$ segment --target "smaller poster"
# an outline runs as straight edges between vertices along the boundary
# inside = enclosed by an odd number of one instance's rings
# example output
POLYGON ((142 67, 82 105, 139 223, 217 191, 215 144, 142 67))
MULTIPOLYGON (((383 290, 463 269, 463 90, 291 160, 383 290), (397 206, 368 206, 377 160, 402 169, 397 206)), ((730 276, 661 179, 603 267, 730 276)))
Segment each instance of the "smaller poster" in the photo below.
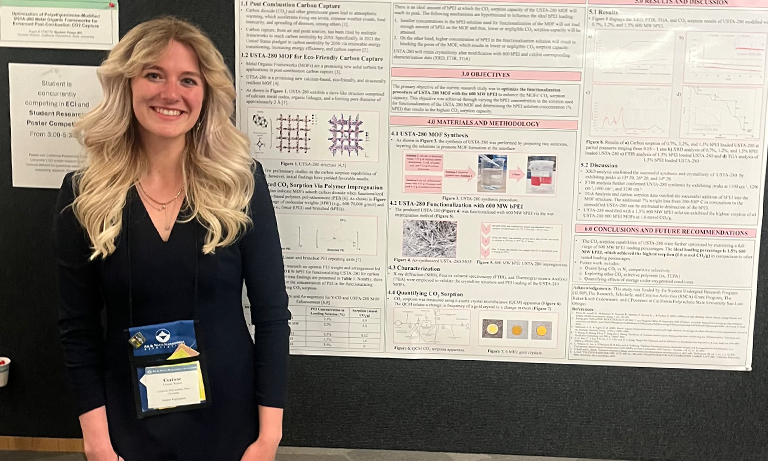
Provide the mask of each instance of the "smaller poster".
POLYGON ((95 67, 9 63, 9 82, 13 187, 59 188, 65 174, 80 167, 83 163, 82 148, 73 135, 73 126, 77 119, 100 102, 102 94, 95 67))
POLYGON ((7 47, 109 50, 119 41, 118 0, 1 0, 0 5, 0 46, 7 47))

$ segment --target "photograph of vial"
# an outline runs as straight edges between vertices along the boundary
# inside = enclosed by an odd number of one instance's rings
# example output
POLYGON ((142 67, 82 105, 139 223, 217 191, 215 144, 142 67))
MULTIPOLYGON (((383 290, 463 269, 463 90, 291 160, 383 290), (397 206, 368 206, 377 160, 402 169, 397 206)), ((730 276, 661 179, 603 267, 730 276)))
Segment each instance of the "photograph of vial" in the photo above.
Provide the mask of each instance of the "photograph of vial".
POLYGON ((480 154, 478 158, 477 192, 506 193, 507 165, 507 155, 480 154))
POLYGON ((526 194, 549 195, 555 195, 555 189, 556 161, 556 156, 529 156, 528 160, 526 194))

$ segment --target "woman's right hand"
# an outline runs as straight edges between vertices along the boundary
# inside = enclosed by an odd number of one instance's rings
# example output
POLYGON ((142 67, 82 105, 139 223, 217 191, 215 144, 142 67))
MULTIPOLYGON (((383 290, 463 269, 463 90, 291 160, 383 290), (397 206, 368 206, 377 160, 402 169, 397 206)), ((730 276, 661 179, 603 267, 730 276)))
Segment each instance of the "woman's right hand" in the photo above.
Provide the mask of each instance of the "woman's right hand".
POLYGON ((100 449, 89 449, 88 445, 89 444, 85 443, 85 453, 87 461, 124 461, 123 458, 119 457, 112 448, 111 445, 100 449))
POLYGON ((108 426, 105 407, 102 406, 83 414, 79 416, 84 442, 84 451, 88 461, 125 461, 117 455, 112 446, 109 434, 108 426))

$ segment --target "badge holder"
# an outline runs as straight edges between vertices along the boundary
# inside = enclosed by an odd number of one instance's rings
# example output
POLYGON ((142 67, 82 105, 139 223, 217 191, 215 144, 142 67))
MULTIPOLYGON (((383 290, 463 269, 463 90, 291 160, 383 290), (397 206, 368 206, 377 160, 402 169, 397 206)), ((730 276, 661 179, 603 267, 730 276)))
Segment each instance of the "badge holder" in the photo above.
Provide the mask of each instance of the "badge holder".
MULTIPOLYGON (((205 351, 197 320, 183 320, 172 322, 134 327, 133 316, 131 237, 131 206, 127 205, 126 238, 129 313, 128 320, 129 328, 125 330, 128 344, 130 364, 137 417, 142 419, 150 416, 205 408, 211 405, 211 400, 205 351)), ((195 225, 195 283, 193 313, 193 319, 197 311, 199 244, 199 236, 195 225)))
POLYGON ((156 415, 205 408, 211 405, 211 401, 206 359, 197 321, 186 320, 175 322, 142 326, 125 330, 131 352, 129 354, 137 416, 140 419, 156 415))

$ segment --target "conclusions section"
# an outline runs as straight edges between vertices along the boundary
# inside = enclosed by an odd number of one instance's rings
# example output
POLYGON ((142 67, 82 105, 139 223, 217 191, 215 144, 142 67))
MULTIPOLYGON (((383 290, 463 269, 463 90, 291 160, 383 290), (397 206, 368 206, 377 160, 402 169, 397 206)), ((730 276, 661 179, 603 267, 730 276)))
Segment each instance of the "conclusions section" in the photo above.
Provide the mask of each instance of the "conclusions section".
POLYGON ((756 231, 752 229, 579 225, 576 229, 570 311, 569 358, 573 360, 646 363, 653 364, 722 366, 727 367, 748 367, 752 295, 751 282, 754 277, 756 258, 756 231))

